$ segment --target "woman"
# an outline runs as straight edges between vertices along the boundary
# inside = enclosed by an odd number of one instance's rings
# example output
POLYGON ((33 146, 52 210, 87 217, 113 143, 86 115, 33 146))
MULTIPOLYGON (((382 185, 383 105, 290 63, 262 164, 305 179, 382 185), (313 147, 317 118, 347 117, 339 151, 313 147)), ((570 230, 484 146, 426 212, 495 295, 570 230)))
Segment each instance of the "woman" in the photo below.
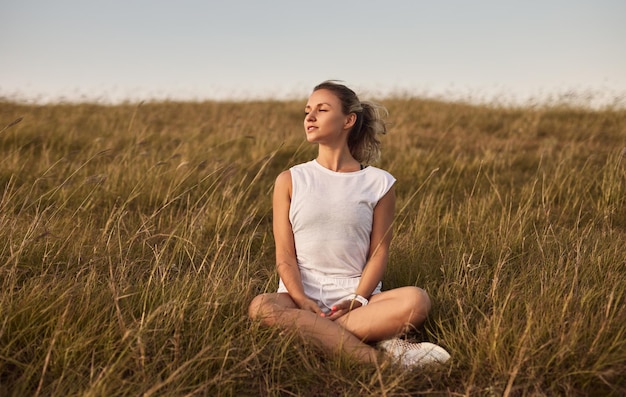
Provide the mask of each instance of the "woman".
POLYGON ((431 306, 427 292, 412 285, 381 292, 381 280, 387 265, 395 204, 394 177, 386 171, 368 165, 380 156, 378 135, 387 132, 381 116, 381 108, 369 102, 361 102, 352 89, 333 81, 327 81, 315 87, 306 105, 304 123, 307 140, 318 145, 318 155, 316 159, 282 172, 276 179, 273 200, 273 229, 276 247, 276 263, 280 280, 278 292, 256 296, 249 306, 250 316, 266 324, 295 329, 303 336, 329 351, 342 351, 363 362, 377 362, 381 352, 371 345, 377 342, 379 348, 407 367, 446 361, 450 355, 441 347, 428 343, 408 343, 396 337, 424 322, 431 306))

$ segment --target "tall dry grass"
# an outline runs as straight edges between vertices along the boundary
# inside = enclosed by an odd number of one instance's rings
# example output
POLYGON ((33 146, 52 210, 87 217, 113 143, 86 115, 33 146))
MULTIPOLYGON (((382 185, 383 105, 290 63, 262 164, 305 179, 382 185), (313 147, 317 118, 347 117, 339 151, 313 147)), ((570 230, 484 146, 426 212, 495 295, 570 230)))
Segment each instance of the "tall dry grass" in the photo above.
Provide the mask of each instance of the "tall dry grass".
POLYGON ((246 305, 257 293, 276 289, 271 228, 271 194, 274 177, 289 166, 313 158, 316 149, 305 143, 301 126, 303 102, 256 102, 156 103, 101 106, 96 104, 31 106, 0 102, 0 395, 34 396, 293 395, 618 395, 626 393, 626 164, 626 111, 618 109, 592 110, 558 105, 503 108, 405 98, 383 100, 391 114, 391 132, 384 140, 382 166, 397 176, 398 209, 392 255, 384 286, 420 285, 430 293, 435 307, 425 326, 410 336, 443 344, 452 354, 450 365, 405 373, 389 365, 378 368, 321 353, 301 339, 247 320, 246 305))

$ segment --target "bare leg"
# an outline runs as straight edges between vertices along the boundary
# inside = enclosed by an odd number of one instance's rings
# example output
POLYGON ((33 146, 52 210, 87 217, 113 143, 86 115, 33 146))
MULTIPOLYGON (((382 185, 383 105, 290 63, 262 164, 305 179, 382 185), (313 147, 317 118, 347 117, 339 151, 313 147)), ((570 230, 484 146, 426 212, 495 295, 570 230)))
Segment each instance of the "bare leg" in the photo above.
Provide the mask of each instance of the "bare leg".
POLYGON ((343 352, 362 362, 376 363, 380 354, 377 350, 362 341, 356 336, 343 327, 341 323, 324 318, 312 312, 299 309, 288 294, 280 293, 261 294, 254 298, 249 307, 249 314, 251 318, 259 319, 266 325, 274 325, 284 328, 297 330, 306 340, 310 340, 327 351, 343 352))
POLYGON ((374 342, 394 337, 404 333, 422 324, 426 318, 431 307, 430 299, 425 291, 416 287, 403 287, 389 290, 372 296, 368 305, 354 310, 336 320, 340 325, 361 340, 368 342, 374 342))

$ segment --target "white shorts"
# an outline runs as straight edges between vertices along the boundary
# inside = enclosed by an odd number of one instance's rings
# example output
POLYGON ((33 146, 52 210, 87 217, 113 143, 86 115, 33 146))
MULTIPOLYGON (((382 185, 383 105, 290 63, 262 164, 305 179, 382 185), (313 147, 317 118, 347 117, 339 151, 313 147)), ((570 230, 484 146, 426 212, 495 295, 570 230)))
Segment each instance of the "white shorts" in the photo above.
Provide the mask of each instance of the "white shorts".
MULTIPOLYGON (((329 313, 334 305, 344 300, 350 295, 355 293, 360 281, 361 277, 333 277, 325 276, 309 270, 300 268, 300 270, 303 287, 305 295, 316 302, 323 312, 329 313)), ((279 282, 278 293, 289 293, 281 278, 279 282)), ((380 293, 382 286, 382 282, 379 282, 372 295, 380 293)))

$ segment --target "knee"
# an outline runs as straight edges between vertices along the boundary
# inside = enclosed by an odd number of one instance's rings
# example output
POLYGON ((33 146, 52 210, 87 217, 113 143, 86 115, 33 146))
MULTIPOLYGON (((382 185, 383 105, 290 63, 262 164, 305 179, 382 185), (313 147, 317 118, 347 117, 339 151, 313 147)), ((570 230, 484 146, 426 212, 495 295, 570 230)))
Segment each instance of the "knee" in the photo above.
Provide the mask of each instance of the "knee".
POLYGON ((276 314, 277 314, 277 310, 275 302, 271 294, 262 294, 255 297, 250 303, 248 307, 248 316, 253 320, 260 320, 262 324, 267 325, 272 325, 276 314))
POLYGON ((418 287, 408 287, 406 303, 408 304, 407 309, 411 312, 411 316, 413 320, 412 323, 418 322, 422 322, 427 317, 432 305, 428 293, 424 290, 418 287))
POLYGON ((254 298, 253 298, 248 307, 248 317, 254 320, 263 318, 262 314, 264 310, 264 295, 258 295, 254 298))
POLYGON ((426 314, 430 312, 432 305, 430 298, 428 294, 424 289, 418 288, 419 292, 420 300, 421 304, 422 304, 426 314))

